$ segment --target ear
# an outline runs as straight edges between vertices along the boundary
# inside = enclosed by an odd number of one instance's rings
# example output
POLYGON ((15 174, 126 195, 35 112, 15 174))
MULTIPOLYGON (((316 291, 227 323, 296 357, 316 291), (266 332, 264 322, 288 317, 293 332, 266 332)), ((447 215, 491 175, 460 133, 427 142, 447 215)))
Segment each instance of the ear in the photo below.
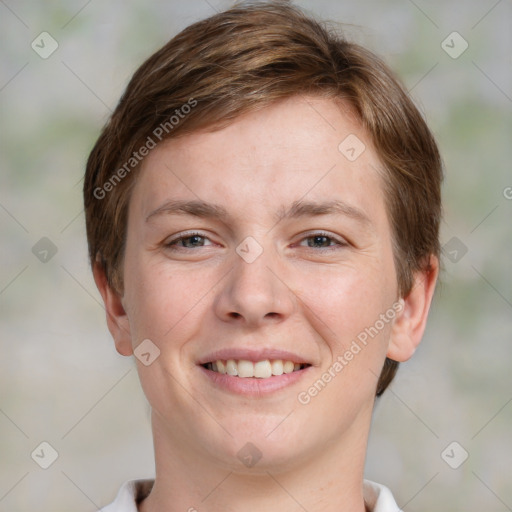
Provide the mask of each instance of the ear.
POLYGON ((112 289, 108 283, 103 266, 99 263, 95 263, 93 267, 93 274, 96 285, 102 297, 104 303, 108 328, 114 340, 117 350, 121 355, 128 356, 133 355, 129 322, 128 317, 122 303, 122 299, 116 291, 112 289))
POLYGON ((429 265, 423 270, 414 274, 414 282, 410 292, 403 300, 403 309, 396 318, 392 329, 390 343, 388 348, 387 357, 393 360, 401 362, 407 361, 413 354, 421 341, 424 332, 429 311, 439 271, 439 259, 431 254, 429 265))

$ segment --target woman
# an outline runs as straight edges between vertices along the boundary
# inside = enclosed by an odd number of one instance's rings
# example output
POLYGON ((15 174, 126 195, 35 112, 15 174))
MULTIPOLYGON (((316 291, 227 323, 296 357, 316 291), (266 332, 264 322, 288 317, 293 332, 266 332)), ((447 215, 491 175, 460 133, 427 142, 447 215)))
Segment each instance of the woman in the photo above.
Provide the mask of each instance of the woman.
POLYGON ((345 511, 398 511, 389 489, 362 479, 373 404, 394 378, 399 362, 409 360, 422 337, 438 273, 441 165, 436 144, 425 122, 389 69, 372 53, 333 34, 286 2, 245 3, 186 28, 139 67, 88 159, 84 190, 89 251, 95 280, 105 303, 109 328, 120 354, 136 357, 141 384, 151 406, 156 466, 156 480, 127 482, 105 512, 272 510, 345 511))

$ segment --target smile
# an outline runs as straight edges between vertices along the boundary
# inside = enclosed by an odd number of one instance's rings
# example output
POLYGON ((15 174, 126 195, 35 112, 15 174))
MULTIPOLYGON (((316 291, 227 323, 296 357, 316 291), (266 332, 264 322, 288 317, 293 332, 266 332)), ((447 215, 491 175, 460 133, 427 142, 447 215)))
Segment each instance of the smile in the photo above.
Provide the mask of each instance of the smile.
POLYGON ((209 362, 202 365, 205 369, 218 373, 241 378, 250 378, 267 379, 272 377, 295 372, 310 366, 309 364, 295 363, 290 360, 285 360, 279 359, 271 360, 267 359, 254 362, 242 359, 238 360, 231 359, 225 360, 220 359, 215 361, 209 362))

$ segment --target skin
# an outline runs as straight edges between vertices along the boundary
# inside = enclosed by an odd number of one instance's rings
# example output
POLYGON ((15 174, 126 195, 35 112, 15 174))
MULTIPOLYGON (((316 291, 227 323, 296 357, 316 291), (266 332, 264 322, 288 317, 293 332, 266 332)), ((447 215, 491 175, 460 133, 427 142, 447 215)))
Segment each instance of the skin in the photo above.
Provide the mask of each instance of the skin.
POLYGON ((369 138, 349 109, 328 99, 295 97, 243 116, 221 131, 196 133, 158 145, 145 159, 130 201, 122 297, 109 288, 101 268, 94 268, 96 282, 105 302, 108 324, 118 351, 128 357, 144 339, 149 339, 160 349, 160 356, 147 367, 137 360, 140 381, 151 406, 156 462, 156 481, 150 496, 139 506, 142 512, 199 510, 203 512, 230 511, 292 510, 361 512, 365 510, 362 490, 363 468, 377 380, 386 356, 402 362, 410 357, 421 340, 438 272, 437 259, 431 257, 431 270, 416 274, 413 290, 404 299, 404 308, 305 406, 296 398, 326 372, 364 329, 372 325, 399 300, 389 221, 385 207, 380 163, 369 138), (271 394, 250 398, 214 387, 197 365, 199 358, 218 348, 265 346, 292 351, 304 357, 313 365, 299 382, 271 394), (172 200, 201 201, 223 206, 229 217, 217 218, 171 213, 161 207, 172 200), (351 211, 275 219, 296 201, 317 202, 342 201, 351 211), (337 148, 349 134, 355 134, 367 147, 352 163, 337 148), (250 264, 237 254, 236 247, 250 235, 264 251, 250 264), (263 457, 248 469, 236 455, 248 441, 257 447, 263 457), (174 239, 197 231, 203 238, 174 239), (356 209, 361 216, 347 215, 356 209))

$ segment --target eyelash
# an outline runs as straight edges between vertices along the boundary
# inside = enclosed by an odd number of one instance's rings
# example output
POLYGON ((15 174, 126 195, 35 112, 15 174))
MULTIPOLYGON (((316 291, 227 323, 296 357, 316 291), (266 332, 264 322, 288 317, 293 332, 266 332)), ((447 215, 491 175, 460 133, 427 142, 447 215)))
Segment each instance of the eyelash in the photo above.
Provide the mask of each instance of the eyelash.
MULTIPOLYGON (((337 238, 328 233, 320 231, 321 232, 315 232, 301 238, 300 242, 310 239, 318 237, 323 237, 328 239, 332 242, 334 242, 334 245, 330 245, 326 247, 321 247, 315 248, 325 251, 333 250, 336 246, 341 247, 345 247, 349 245, 346 241, 337 238)), ((178 248, 177 244, 182 241, 191 238, 195 237, 199 237, 203 239, 210 239, 199 232, 191 232, 193 233, 188 233, 179 237, 169 241, 164 244, 166 248, 173 250, 186 250, 191 248, 183 247, 178 248)), ((306 247, 309 249, 316 249, 313 247, 306 247)), ((196 246, 199 247, 204 247, 202 246, 196 246)))

